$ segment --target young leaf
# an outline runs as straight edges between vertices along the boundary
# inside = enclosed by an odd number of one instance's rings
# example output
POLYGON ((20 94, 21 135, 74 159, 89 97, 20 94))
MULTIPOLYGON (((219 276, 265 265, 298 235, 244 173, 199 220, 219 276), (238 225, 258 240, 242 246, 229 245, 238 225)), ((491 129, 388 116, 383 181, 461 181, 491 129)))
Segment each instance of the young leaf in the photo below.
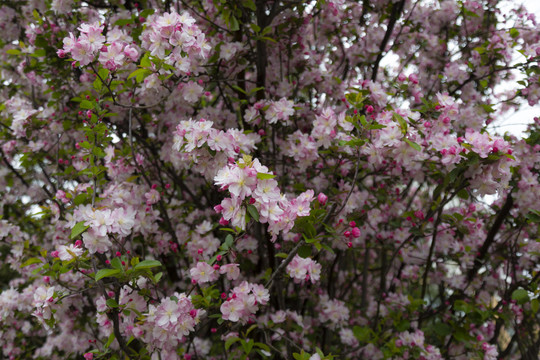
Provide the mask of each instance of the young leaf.
POLYGON ((144 260, 136 265, 136 266, 133 268, 137 270, 144 269, 148 269, 150 268, 162 266, 161 262, 156 260, 144 260))
POLYGON ((80 104, 80 108, 85 109, 92 109, 94 108, 94 104, 91 101, 87 100, 82 100, 80 104))
POLYGON ((95 276, 95 280, 96 282, 106 277, 111 277, 115 275, 120 273, 120 270, 118 269, 100 269, 95 276))
POLYGON ((233 344, 241 340, 240 338, 236 337, 232 337, 228 339, 227 339, 225 343, 225 349, 228 350, 232 345, 233 344))
POLYGON ((264 173, 257 173, 257 179, 264 180, 268 179, 272 179, 276 177, 276 175, 264 173))
POLYGON ((84 226, 85 221, 81 221, 74 225, 71 232, 70 239, 72 240, 74 239, 85 231, 90 227, 85 225, 84 226))
POLYGON ((256 221, 259 221, 259 214, 255 206, 250 204, 248 206, 247 204, 247 209, 252 218, 256 221))
POLYGON ((413 142, 406 138, 404 138, 404 141, 414 149, 418 151, 421 151, 422 149, 420 145, 414 142, 413 142))

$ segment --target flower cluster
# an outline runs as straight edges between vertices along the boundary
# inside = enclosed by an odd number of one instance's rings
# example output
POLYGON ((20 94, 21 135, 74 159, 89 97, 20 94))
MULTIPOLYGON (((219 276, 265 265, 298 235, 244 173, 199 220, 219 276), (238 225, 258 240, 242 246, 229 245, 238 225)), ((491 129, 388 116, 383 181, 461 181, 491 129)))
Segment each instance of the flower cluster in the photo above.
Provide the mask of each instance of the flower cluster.
POLYGON ((260 305, 266 305, 270 299, 269 290, 258 284, 253 284, 246 281, 233 288, 229 295, 220 307, 220 309, 223 319, 235 322, 241 321, 245 322, 249 320, 251 316, 255 314, 258 310, 260 305))
POLYGON ((134 209, 129 206, 125 208, 119 207, 113 210, 107 209, 94 209, 90 206, 79 207, 75 212, 74 220, 78 222, 84 220, 84 224, 90 227, 83 235, 83 241, 85 246, 91 254, 96 253, 105 253, 112 245, 109 235, 115 234, 122 238, 130 234, 135 226, 135 221, 137 213, 134 209))
POLYGON ((205 35, 195 22, 195 19, 187 12, 178 13, 174 11, 167 13, 155 14, 148 17, 145 22, 145 29, 141 35, 141 47, 149 50, 151 55, 163 60, 168 64, 174 67, 177 75, 186 74, 196 69, 199 61, 208 57, 211 47, 205 35))
POLYGON ((172 350, 181 342, 194 331, 196 326, 205 312, 194 307, 189 297, 184 294, 175 293, 174 295, 168 298, 164 298, 158 306, 150 305, 147 314, 145 314, 145 321, 144 328, 148 330, 142 336, 147 343, 158 349, 172 350))
POLYGON ((299 216, 307 216, 310 212, 310 204, 314 196, 313 190, 309 190, 290 200, 281 194, 274 176, 266 166, 261 165, 258 159, 253 160, 249 157, 245 157, 236 163, 228 165, 217 173, 214 179, 214 183, 231 194, 231 198, 226 198, 214 209, 222 215, 224 220, 230 221, 233 226, 245 229, 246 225, 246 207, 251 204, 255 207, 260 217, 259 222, 269 224, 268 228, 274 241, 280 231, 287 233, 293 228, 295 219, 299 216))
POLYGON ((198 120, 200 121, 188 120, 181 121, 174 133, 174 142, 172 148, 185 156, 185 165, 196 163, 194 169, 204 175, 208 178, 212 179, 221 168, 227 163, 230 158, 235 158, 242 152, 249 153, 256 148, 256 143, 260 141, 260 136, 255 133, 247 134, 236 129, 219 130, 213 127, 213 122, 203 119, 198 120))
POLYGON ((303 258, 297 255, 295 255, 291 262, 287 265, 286 270, 289 275, 293 278, 295 283, 299 283, 304 282, 311 281, 311 283, 315 283, 320 279, 321 265, 315 261, 309 258, 303 258))
POLYGON ((53 315, 52 307, 55 302, 55 290, 54 285, 50 287, 38 287, 35 291, 33 296, 34 300, 33 304, 35 308, 33 315, 42 323, 48 328, 47 321, 51 319, 53 315))

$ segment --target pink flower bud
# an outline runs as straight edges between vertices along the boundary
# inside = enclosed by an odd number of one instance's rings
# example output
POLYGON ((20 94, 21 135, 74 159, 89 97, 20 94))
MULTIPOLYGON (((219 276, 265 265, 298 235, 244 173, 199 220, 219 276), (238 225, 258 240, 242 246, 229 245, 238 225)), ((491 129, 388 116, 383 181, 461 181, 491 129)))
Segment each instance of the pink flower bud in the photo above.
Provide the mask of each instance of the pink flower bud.
POLYGON ((58 258, 59 254, 59 252, 57 251, 53 251, 50 253, 51 257, 56 258, 58 258))
POLYGON ((351 231, 351 233, 352 237, 357 238, 361 235, 361 232, 359 228, 358 227, 354 227, 351 231))
POLYGON ((76 240, 75 242, 75 246, 78 247, 82 247, 82 241, 80 240, 76 240))
POLYGON ((324 206, 326 203, 328 199, 328 197, 323 193, 319 193, 317 197, 317 199, 320 205, 324 206))
POLYGON ((227 226, 229 223, 229 221, 222 217, 219 221, 219 224, 222 226, 227 226))
POLYGON ((92 360, 93 358, 93 353, 87 352, 89 353, 86 353, 83 355, 85 359, 86 360, 92 360))

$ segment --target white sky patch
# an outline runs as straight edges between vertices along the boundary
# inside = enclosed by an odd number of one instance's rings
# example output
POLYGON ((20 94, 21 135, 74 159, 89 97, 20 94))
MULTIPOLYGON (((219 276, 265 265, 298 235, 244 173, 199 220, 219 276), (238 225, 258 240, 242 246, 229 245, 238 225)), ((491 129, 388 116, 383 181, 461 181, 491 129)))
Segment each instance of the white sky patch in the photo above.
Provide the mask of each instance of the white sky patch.
MULTIPOLYGON (((529 106, 525 99, 519 99, 521 104, 519 111, 509 111, 506 116, 496 118, 488 128, 490 131, 501 135, 507 132, 519 138, 524 138, 527 125, 533 122, 535 117, 540 117, 540 105, 529 106)), ((525 5, 529 12, 536 15, 536 19, 540 24, 540 0, 522 0, 520 1, 509 1, 502 11, 512 8, 521 3, 525 5)), ((514 80, 505 82, 494 89, 495 93, 516 89, 520 86, 516 82, 524 77, 516 71, 513 73, 517 76, 514 80)), ((381 67, 388 67, 393 68, 396 63, 399 63, 399 57, 395 54, 391 52, 384 56, 380 63, 381 67)), ((522 62, 525 60, 521 54, 517 53, 514 62, 522 62)), ((403 73, 407 75, 411 73, 411 68, 403 73)))

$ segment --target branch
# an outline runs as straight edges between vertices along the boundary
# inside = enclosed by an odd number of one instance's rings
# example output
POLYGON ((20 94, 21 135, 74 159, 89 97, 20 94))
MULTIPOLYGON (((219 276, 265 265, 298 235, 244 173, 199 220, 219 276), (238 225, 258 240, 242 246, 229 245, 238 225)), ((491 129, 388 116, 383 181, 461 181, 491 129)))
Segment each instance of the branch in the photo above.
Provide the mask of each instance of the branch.
MULTIPOLYGON (((289 254, 287 258, 283 261, 273 273, 271 277, 265 285, 266 288, 270 288, 275 278, 292 260, 298 251, 301 246, 305 244, 305 240, 301 239, 289 254)), ((323 228, 323 224, 329 219, 337 206, 337 204, 333 204, 333 205, 329 212, 328 212, 316 231, 316 233, 320 232, 323 228)))
POLYGON ((503 222, 508 215, 513 206, 513 199, 510 192, 507 197, 505 203, 498 214, 492 226, 489 231, 485 241, 480 249, 476 258, 475 258, 473 267, 469 271, 467 275, 467 279, 469 284, 475 276, 482 265, 482 261, 486 256, 489 249, 495 239, 495 237, 503 223, 503 222))
POLYGON ((8 160, 4 153, 2 148, 0 148, 0 152, 5 163, 8 167, 12 173, 14 173, 17 178, 27 187, 29 187, 30 186, 26 180, 24 178, 11 164, 8 160))
POLYGON ((379 53, 373 65, 373 70, 371 79, 374 83, 376 80, 379 66, 381 61, 384 56, 384 51, 392 33, 396 23, 400 16, 405 4, 405 0, 401 0, 399 4, 392 5, 392 11, 385 35, 381 44, 379 53))

